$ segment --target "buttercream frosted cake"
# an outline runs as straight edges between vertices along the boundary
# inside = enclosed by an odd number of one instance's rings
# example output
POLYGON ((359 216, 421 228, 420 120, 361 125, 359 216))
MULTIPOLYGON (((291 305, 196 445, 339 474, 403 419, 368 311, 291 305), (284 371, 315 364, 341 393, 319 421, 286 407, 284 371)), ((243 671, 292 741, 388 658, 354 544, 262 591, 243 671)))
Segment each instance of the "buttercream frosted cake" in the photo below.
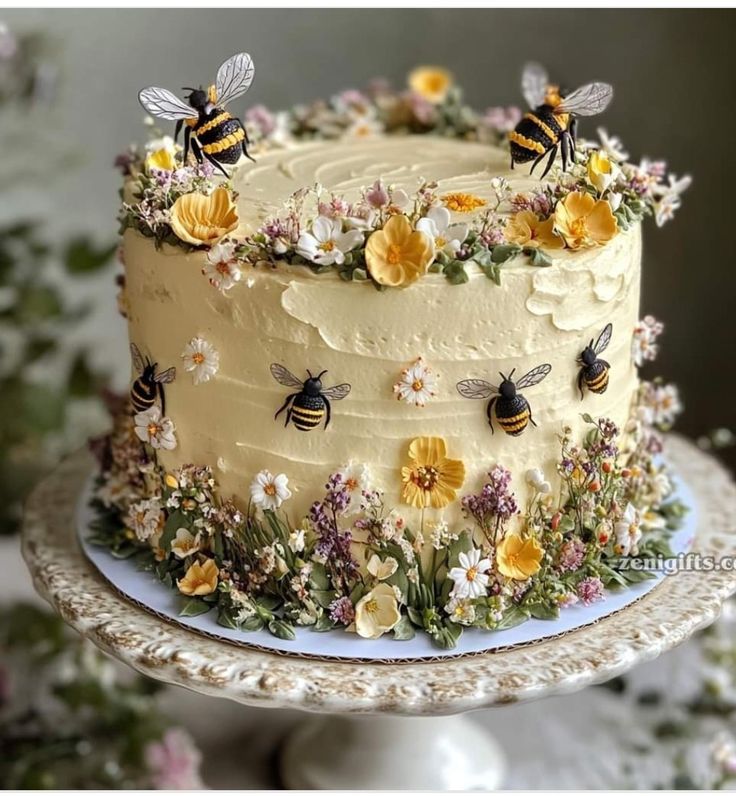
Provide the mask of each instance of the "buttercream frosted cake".
POLYGON ((673 386, 640 380, 638 367, 655 356, 661 323, 640 314, 641 218, 652 214, 660 224, 671 216, 688 181, 667 177, 658 161, 631 165, 618 140, 601 131, 599 143, 577 140, 576 119, 602 111, 613 93, 605 83, 561 93, 534 64, 524 71, 523 89, 530 111, 493 107, 482 115, 466 107, 446 71, 422 67, 411 74, 408 90, 396 92, 382 83, 278 114, 253 106, 241 122, 224 108, 248 89, 254 73, 251 59, 242 54, 223 63, 214 86, 181 99, 161 88, 140 92, 145 110, 184 129, 183 146, 158 131, 149 143, 118 158, 123 171, 121 310, 128 320, 132 358, 131 395, 115 407, 113 433, 95 445, 102 463, 95 503, 100 515, 94 538, 120 556, 133 556, 180 596, 185 615, 214 611, 221 625, 291 638, 298 626, 406 639, 423 630, 441 647, 454 647, 464 626, 500 631, 531 617, 552 619, 574 602, 591 603, 643 576, 619 564, 626 558, 666 554, 668 535, 681 512, 662 458, 660 431, 669 426, 680 406, 673 386), (546 175, 529 174, 528 160, 546 175))

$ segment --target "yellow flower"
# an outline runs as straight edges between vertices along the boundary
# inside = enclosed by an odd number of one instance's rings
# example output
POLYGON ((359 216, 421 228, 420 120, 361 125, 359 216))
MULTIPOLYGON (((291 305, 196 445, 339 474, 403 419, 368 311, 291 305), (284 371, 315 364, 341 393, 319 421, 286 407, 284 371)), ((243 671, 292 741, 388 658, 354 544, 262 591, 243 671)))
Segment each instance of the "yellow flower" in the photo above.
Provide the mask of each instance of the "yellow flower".
POLYGON ((507 242, 517 244, 525 247, 553 249, 564 248, 565 243, 562 238, 554 233, 554 218, 550 217, 542 222, 532 210, 525 210, 516 213, 507 222, 504 233, 507 242))
POLYGON ((462 486, 465 476, 465 468, 462 461, 447 458, 445 441, 440 437, 418 437, 411 442, 408 452, 410 465, 402 467, 402 481, 404 485, 402 493, 402 497, 405 502, 417 508, 431 507, 436 508, 443 508, 456 498, 456 490, 462 486))
POLYGON ((525 580, 538 572, 543 552, 542 548, 534 538, 522 539, 518 534, 508 534, 499 544, 496 553, 496 560, 498 571, 506 577, 516 580, 525 580))
POLYGON ((614 180, 616 175, 614 165, 606 153, 597 149, 590 154, 587 166, 587 170, 589 182, 595 187, 600 194, 604 193, 614 180))
POLYGON ((386 632, 390 631, 399 621, 401 617, 394 589, 389 584, 381 583, 361 598, 355 606, 355 627, 357 632, 361 637, 369 639, 376 639, 386 632))
POLYGON ((365 257, 368 270, 373 278, 380 284, 394 287, 407 285, 426 273, 429 266, 434 258, 434 243, 427 234, 413 229, 406 215, 395 215, 390 218, 383 228, 372 233, 367 241, 365 257))
POLYGON ((188 596, 202 596, 210 594, 217 588, 219 571, 213 559, 208 559, 202 564, 195 562, 186 571, 184 578, 177 581, 177 585, 180 592, 188 596))
POLYGON ((173 152, 169 149, 165 148, 161 148, 147 155, 145 162, 146 171, 150 172, 151 168, 156 169, 172 171, 176 168, 176 163, 173 152))
POLYGON ((617 234, 617 223, 608 201, 594 199, 590 194, 581 192, 572 192, 557 204, 554 215, 554 229, 563 236, 568 247, 572 249, 604 243, 612 239, 617 234))
POLYGON ((449 71, 441 67, 425 66, 414 69, 408 76, 409 87, 413 91, 432 104, 441 104, 446 98, 449 91, 453 84, 453 76, 449 71))
POLYGON ((442 196, 441 199, 445 207, 454 212, 463 213, 470 213, 487 204, 486 200, 473 194, 461 192, 451 192, 442 196))
POLYGON ((182 240, 196 246, 214 243, 236 228, 239 221, 237 209, 228 190, 222 187, 217 187, 210 196, 196 193, 181 195, 176 201, 170 211, 170 224, 175 234, 182 240))

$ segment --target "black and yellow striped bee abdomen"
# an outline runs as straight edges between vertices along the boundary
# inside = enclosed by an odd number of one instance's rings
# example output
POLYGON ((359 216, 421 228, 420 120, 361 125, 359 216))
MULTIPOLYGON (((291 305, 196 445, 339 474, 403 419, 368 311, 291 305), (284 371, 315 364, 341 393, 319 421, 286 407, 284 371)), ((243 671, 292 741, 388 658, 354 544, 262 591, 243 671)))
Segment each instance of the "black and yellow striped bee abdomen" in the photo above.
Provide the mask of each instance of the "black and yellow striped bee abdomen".
POLYGON ((325 415, 325 403, 321 396, 312 396, 301 393, 295 397, 291 407, 289 416, 295 427, 300 430, 305 431, 309 431, 319 426, 325 415))
POLYGON ((605 392, 608 386, 609 380, 609 368, 608 364, 600 360, 596 360, 594 363, 584 368, 583 376, 586 387, 592 392, 597 394, 601 394, 605 392))
POLYGON ((243 153, 243 142, 245 138, 245 131, 240 121, 221 108, 215 108, 212 112, 199 121, 193 132, 203 152, 219 162, 227 164, 233 164, 237 162, 243 153))
POLYGON ((526 428, 530 421, 531 415, 530 407, 528 401, 521 395, 518 394, 514 397, 509 399, 499 398, 495 405, 495 415, 497 420, 503 431, 512 436, 519 436, 526 428))
POLYGON ((152 381, 139 377, 133 382, 130 393, 131 404, 136 413, 146 411, 154 404, 157 394, 157 385, 152 381))
POLYGON ((513 161, 517 163, 523 163, 535 160, 557 144, 564 129, 549 106, 541 106, 532 112, 526 113, 514 130, 509 135, 511 153, 513 161))

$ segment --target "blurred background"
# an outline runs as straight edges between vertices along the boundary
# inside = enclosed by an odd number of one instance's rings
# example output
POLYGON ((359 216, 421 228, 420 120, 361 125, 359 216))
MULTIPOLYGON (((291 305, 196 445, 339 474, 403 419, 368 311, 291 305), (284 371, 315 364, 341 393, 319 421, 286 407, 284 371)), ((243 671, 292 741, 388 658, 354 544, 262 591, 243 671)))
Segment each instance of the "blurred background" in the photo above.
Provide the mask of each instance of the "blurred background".
MULTIPOLYGON (((223 58, 243 49, 253 54, 257 75, 247 103, 281 110, 383 77, 401 87, 412 66, 435 63, 450 68, 471 107, 521 104, 519 77, 524 61, 538 59, 563 84, 574 87, 595 78, 614 84, 615 100, 602 118, 581 121, 582 134, 593 138, 598 124, 621 137, 634 162, 645 156, 665 159, 675 174, 691 173, 694 180, 674 223, 660 229, 646 223, 642 312, 654 314, 667 325, 655 371, 679 386, 687 409, 677 428, 712 448, 714 436, 722 458, 736 467, 730 429, 736 428, 736 372, 730 368, 734 287, 733 224, 728 209, 736 167, 736 150, 729 142, 736 115, 733 78, 736 68, 734 12, 709 10, 337 10, 45 10, 0 10, 0 410, 0 530, 8 539, 0 548, 0 569, 6 582, 5 598, 32 599, 15 540, 22 496, 59 456, 106 426, 98 391, 104 385, 123 388, 129 375, 126 331, 116 310, 114 258, 119 177, 112 164, 116 154, 146 135, 136 92, 150 83, 177 89, 210 81, 223 58)), ((515 772, 515 787, 655 787, 719 785, 729 765, 736 771, 736 749, 729 737, 735 701, 736 647, 728 651, 716 631, 626 680, 567 699, 564 711, 547 702, 519 709, 504 720, 530 736, 539 764, 515 772), (555 711, 572 717, 560 732, 543 732, 539 718, 555 711), (683 681, 676 702, 654 689, 654 683, 683 681), (644 736, 626 738, 634 714, 644 736), (566 772, 551 780, 548 758, 566 772), (720 714, 726 728, 700 721, 720 714), (575 762, 586 745, 586 771, 575 762)), ((70 785, 72 771, 48 764, 49 781, 37 779, 43 765, 27 751, 40 746, 80 753, 74 744, 59 747, 53 726, 23 724, 19 747, 17 717, 45 711, 37 706, 18 708, 8 653, 49 661, 48 638, 58 638, 68 678, 93 685, 83 691, 62 689, 64 711, 96 705, 112 723, 79 726, 75 743, 104 736, 130 738, 129 747, 109 745, 94 766, 73 771, 86 784, 138 786, 167 783, 165 762, 183 755, 190 763, 188 785, 198 781, 198 754, 184 735, 166 735, 168 726, 201 707, 194 696, 157 696, 145 683, 119 684, 116 673, 79 663, 73 640, 70 665, 62 628, 30 608, 19 626, 7 605, 0 624, 0 757, 0 786, 70 785), (125 767, 146 759, 159 778, 136 779, 125 767)), ((252 749, 253 782, 228 782, 217 761, 225 759, 214 713, 194 741, 205 747, 205 780, 215 786, 269 786, 269 753, 293 717, 280 713, 252 749)), ((242 733, 255 733, 258 720, 235 706, 220 706, 243 724, 242 733)), ((481 717, 492 726, 502 717, 481 717)))

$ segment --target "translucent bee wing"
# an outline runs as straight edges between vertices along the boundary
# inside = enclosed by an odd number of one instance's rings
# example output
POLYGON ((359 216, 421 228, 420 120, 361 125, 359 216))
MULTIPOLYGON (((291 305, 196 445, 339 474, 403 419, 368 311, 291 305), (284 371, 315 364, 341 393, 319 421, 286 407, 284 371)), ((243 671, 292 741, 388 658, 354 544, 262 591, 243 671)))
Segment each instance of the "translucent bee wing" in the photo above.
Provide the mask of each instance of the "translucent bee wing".
POLYGON ((602 353, 606 348, 610 342, 612 334, 612 325, 610 322, 602 331, 599 336, 594 348, 595 353, 598 354, 602 353))
POLYGON ((143 357, 139 349, 135 343, 131 343, 130 346, 131 355, 134 366, 137 372, 142 373, 144 369, 144 362, 143 357))
POLYGON ((497 387, 483 380, 477 379, 467 379, 457 383, 456 387, 461 396, 470 399, 486 399, 499 392, 497 387))
POLYGON ((533 386, 539 383, 548 375, 552 368, 550 364, 542 364, 531 370, 515 384, 518 390, 533 386))
POLYGON ((344 383, 322 391, 323 396, 331 400, 341 400, 349 394, 351 390, 351 384, 344 383))
POLYGON ((161 384, 170 383, 174 381, 176 376, 176 367, 172 367, 160 373, 157 373, 153 380, 161 384))
POLYGON ((216 81, 216 100, 218 105, 223 106, 242 95, 249 89, 254 77, 254 66, 251 56, 246 53, 239 53, 230 58, 221 65, 218 71, 216 81))
POLYGON ((274 363, 270 365, 270 371, 275 380, 284 386, 289 387, 295 387, 301 389, 303 386, 303 381, 299 379, 283 366, 279 364, 274 363))
POLYGON ((549 80, 546 70, 538 63, 531 62, 526 64, 523 70, 521 86, 523 95, 528 105, 533 109, 543 104, 549 80))
POLYGON ((168 120, 181 120, 191 118, 196 118, 197 114, 195 110, 166 89, 155 87, 149 87, 139 91, 139 100, 144 109, 151 115, 168 120))
POLYGON ((560 104, 554 111, 558 113, 571 113, 581 116, 592 116, 603 112, 609 104, 613 96, 613 88, 610 84, 594 82, 583 86, 564 98, 560 104))

